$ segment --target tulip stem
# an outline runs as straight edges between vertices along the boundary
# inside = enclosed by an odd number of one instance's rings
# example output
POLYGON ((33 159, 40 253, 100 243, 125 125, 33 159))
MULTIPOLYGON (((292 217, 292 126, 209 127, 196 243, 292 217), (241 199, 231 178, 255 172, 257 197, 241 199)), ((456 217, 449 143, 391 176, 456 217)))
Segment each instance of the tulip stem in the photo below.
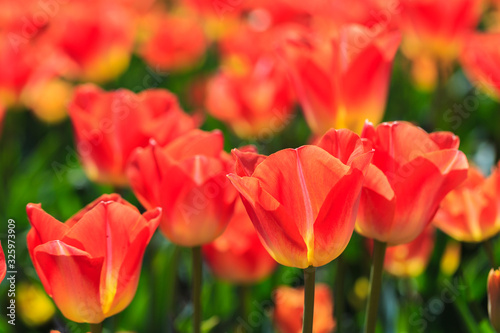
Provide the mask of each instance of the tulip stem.
POLYGON ((491 239, 488 239, 484 241, 483 240, 482 244, 484 248, 491 266, 495 269, 497 268, 496 263, 493 247, 491 241, 491 239))
POLYGON ((373 257, 370 278, 370 293, 368 299, 366 314, 365 329, 365 333, 374 333, 376 329, 377 318, 379 301, 381 290, 383 266, 386 248, 388 244, 374 240, 373 257))
POLYGON ((103 322, 96 324, 90 324, 90 332, 93 333, 102 333, 103 327, 103 322))
POLYGON ((312 266, 308 266, 304 271, 304 285, 305 289, 304 296, 303 324, 303 333, 313 333, 313 322, 314 306, 315 284, 315 276, 316 268, 312 266))
POLYGON ((202 261, 201 246, 196 246, 192 248, 192 291, 193 313, 193 333, 200 333, 201 327, 201 298, 202 276, 202 261))

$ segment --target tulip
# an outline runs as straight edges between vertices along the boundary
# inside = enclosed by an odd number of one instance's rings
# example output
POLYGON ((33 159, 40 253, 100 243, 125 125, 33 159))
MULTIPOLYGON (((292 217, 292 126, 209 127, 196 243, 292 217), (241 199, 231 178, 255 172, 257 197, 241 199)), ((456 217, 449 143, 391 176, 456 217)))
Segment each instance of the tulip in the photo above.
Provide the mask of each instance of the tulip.
POLYGON ((142 260, 145 249, 158 225, 161 217, 161 209, 157 208, 141 215, 136 208, 115 194, 101 196, 64 223, 60 222, 45 212, 39 204, 27 204, 28 218, 32 227, 27 236, 27 246, 35 268, 46 291, 66 318, 76 322, 84 322, 98 325, 105 319, 125 309, 134 297, 140 275, 142 260))
POLYGON ((146 146, 152 137, 160 144, 165 144, 199 125, 198 120, 184 113, 180 107, 176 97, 171 93, 165 90, 155 89, 144 91, 138 94, 123 89, 112 92, 105 92, 96 86, 87 84, 77 88, 69 108, 69 112, 74 128, 77 148, 86 173, 91 180, 101 183, 106 183, 118 186, 124 186, 128 183, 125 171, 129 157, 135 148, 146 146))
POLYGON ((213 242, 203 246, 203 254, 207 263, 216 277, 232 283, 241 284, 251 284, 256 283, 266 278, 273 272, 276 267, 276 262, 268 253, 261 243, 249 217, 241 200, 237 200, 235 207, 235 211, 224 233, 213 242))
POLYGON ((7 269, 5 257, 5 255, 1 246, 1 242, 0 245, 0 283, 3 281, 6 275, 7 269))
POLYGON ((500 70, 498 66, 500 59, 500 48, 497 46, 500 45, 500 33, 477 33, 468 35, 460 59, 463 67, 467 75, 471 81, 481 87, 487 93, 497 98, 500 98, 500 70))
POLYGON ((366 27, 359 25, 345 25, 337 33, 318 31, 300 34, 290 37, 281 50, 290 70, 292 82, 309 126, 316 135, 321 136, 330 128, 348 128, 360 134, 365 119, 376 123, 380 122, 384 113, 391 71, 392 63, 400 42, 400 34, 396 32, 382 32, 374 36, 372 31, 366 27))
POLYGON ((391 274, 398 277, 416 277, 422 274, 425 270, 431 257, 434 246, 434 228, 428 226, 420 235, 411 242, 387 248, 384 263, 384 269, 391 274))
POLYGON ((3 121, 6 113, 6 111, 2 106, 1 104, 0 107, 0 136, 2 132, 3 121))
POLYGON ((19 312, 19 316, 26 325, 30 327, 37 327, 46 324, 54 315, 56 311, 54 305, 50 299, 39 285, 24 282, 17 286, 17 307, 19 312))
POLYGON ((498 189, 496 184, 499 180, 498 170, 495 170, 489 178, 485 178, 479 169, 471 166, 468 172, 468 176, 465 182, 449 193, 443 200, 437 213, 433 221, 434 225, 453 238, 459 241, 472 242, 482 242, 496 235, 500 230, 500 219, 498 215, 498 189))
POLYGON ((198 17, 189 11, 184 13, 174 14, 166 14, 160 13, 145 18, 145 37, 140 47, 139 52, 146 62, 155 69, 159 69, 167 71, 176 70, 186 70, 196 65, 202 58, 206 50, 208 44, 202 27, 198 21, 198 17))
POLYGON ((468 163, 465 155, 458 150, 459 138, 451 133, 445 132, 426 133, 423 129, 406 122, 390 122, 375 127, 370 123, 366 123, 362 136, 372 142, 375 152, 372 163, 368 170, 362 192, 356 228, 361 235, 393 246, 410 242, 418 236, 431 221, 445 195, 467 178, 468 163))
POLYGON ((488 276, 487 286, 488 296, 488 312, 491 324, 496 331, 500 332, 500 269, 491 269, 488 276))
POLYGON ((472 32, 478 23, 480 18, 482 7, 482 0, 457 0, 450 3, 442 1, 414 0, 403 0, 401 4, 402 8, 400 20, 400 25, 405 37, 404 41, 403 50, 411 57, 418 56, 424 53, 429 54, 443 61, 449 61, 454 59, 459 53, 463 43, 464 38, 467 33, 472 32))
POLYGON ((250 152, 242 152, 234 149, 233 154, 237 160, 236 174, 227 175, 240 193, 248 213, 264 245, 273 258, 282 265, 301 268, 322 266, 336 258, 344 250, 352 235, 361 187, 364 177, 363 172, 368 166, 372 152, 364 147, 363 143, 357 135, 348 130, 331 130, 319 141, 318 146, 304 146, 297 149, 285 149, 267 157, 250 152), (333 204, 340 200, 342 205, 333 204))
POLYGON ((468 165, 465 155, 458 150, 459 138, 448 132, 437 132, 429 134, 417 126, 404 122, 383 123, 376 127, 367 121, 363 130, 362 136, 371 142, 375 151, 372 163, 368 169, 362 191, 356 227, 357 232, 366 237, 374 240, 374 246, 370 282, 370 294, 367 305, 365 329, 365 333, 374 333, 377 319, 378 303, 382 281, 382 272, 386 247, 409 243, 417 237, 431 221, 445 195, 456 187, 466 178, 468 165))
MULTIPOLYGON (((273 315, 273 320, 278 332, 283 333, 300 333, 302 328, 302 316, 303 306, 302 302, 304 297, 304 288, 299 288, 295 289, 287 286, 282 286, 275 290, 273 297, 275 304, 273 315)), ((314 322, 314 328, 313 332, 318 333, 328 333, 334 331, 336 324, 333 315, 333 305, 332 294, 329 287, 325 284, 318 284, 315 291, 314 322)))

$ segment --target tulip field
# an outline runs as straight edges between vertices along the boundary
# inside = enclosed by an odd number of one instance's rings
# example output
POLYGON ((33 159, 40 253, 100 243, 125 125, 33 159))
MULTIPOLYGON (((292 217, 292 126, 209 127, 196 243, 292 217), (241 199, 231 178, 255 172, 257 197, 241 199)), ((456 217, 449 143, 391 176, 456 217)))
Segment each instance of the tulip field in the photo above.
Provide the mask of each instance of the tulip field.
POLYGON ((141 333, 145 332, 286 333, 402 333, 427 332, 500 333, 500 67, 500 1, 496 0, 274 0, 0 0, 0 333, 141 333))

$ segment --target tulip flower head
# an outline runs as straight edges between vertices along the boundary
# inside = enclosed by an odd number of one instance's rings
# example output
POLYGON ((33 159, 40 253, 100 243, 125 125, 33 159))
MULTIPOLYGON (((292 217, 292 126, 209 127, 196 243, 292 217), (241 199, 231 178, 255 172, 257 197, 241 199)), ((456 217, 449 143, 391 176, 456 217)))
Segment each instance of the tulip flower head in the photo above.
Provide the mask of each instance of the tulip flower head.
POLYGON ((369 164, 373 153, 356 134, 348 130, 331 130, 321 138, 317 146, 308 145, 295 149, 285 149, 269 156, 265 156, 233 149, 233 154, 237 161, 236 174, 228 174, 229 178, 241 195, 243 202, 263 244, 274 259, 281 264, 299 268, 325 265, 340 255, 347 245, 352 235, 364 173, 369 164))
POLYGON ((500 333, 500 269, 491 269, 489 273, 487 282, 488 300, 488 312, 491 324, 496 331, 500 333))
POLYGON ((238 199, 235 206, 235 211, 224 233, 213 242, 203 246, 203 253, 205 259, 215 276, 223 280, 238 284, 252 284, 264 279, 272 273, 276 267, 277 263, 268 253, 261 243, 257 233, 248 215, 242 202, 238 199))
POLYGON ((370 123, 366 123, 362 136, 372 142, 375 151, 372 163, 368 169, 363 187, 356 228, 357 232, 366 237, 387 243, 391 246, 407 243, 416 238, 431 221, 444 197, 467 177, 468 163, 464 154, 458 150, 459 138, 448 132, 437 132, 429 134, 422 129, 407 122, 383 123, 375 127, 370 123))
MULTIPOLYGON (((302 318, 304 303, 304 288, 299 288, 295 289, 287 286, 281 286, 274 292, 273 296, 275 304, 275 308, 273 314, 273 321, 279 333, 298 333, 302 332, 302 318)), ((335 329, 336 323, 333 317, 333 298, 329 287, 325 284, 318 283, 315 288, 314 303, 314 311, 313 324, 315 333, 327 333, 331 332, 335 329)))
POLYGON ((116 186, 124 186, 128 183, 125 171, 129 157, 135 148, 146 146, 152 137, 160 144, 164 144, 198 126, 198 118, 189 116, 182 111, 175 96, 166 90, 154 89, 144 91, 138 94, 123 89, 112 92, 104 92, 95 85, 87 84, 77 88, 72 101, 69 107, 69 111, 75 134, 77 148, 86 173, 91 180, 101 183, 112 184, 116 186))
POLYGON ((0 283, 3 281, 6 275, 7 269, 5 258, 5 255, 1 246, 1 242, 0 245, 0 283))
POLYGON ((137 149, 132 158, 127 171, 132 189, 143 206, 148 209, 159 206, 163 208, 163 216, 160 228, 164 235, 173 242, 182 246, 191 247, 206 244, 216 239, 224 230, 232 216, 236 197, 236 193, 225 176, 233 167, 233 163, 229 155, 223 151, 223 137, 220 131, 205 132, 200 130, 193 130, 162 147, 154 142, 145 148, 137 149))
POLYGON ((162 209, 156 208, 141 215, 136 208, 115 194, 101 196, 63 224, 45 212, 39 204, 27 204, 28 218, 32 227, 27 236, 27 246, 35 268, 46 291, 66 318, 76 322, 100 323, 105 319, 125 309, 134 297, 139 278, 144 251, 160 221, 162 209))

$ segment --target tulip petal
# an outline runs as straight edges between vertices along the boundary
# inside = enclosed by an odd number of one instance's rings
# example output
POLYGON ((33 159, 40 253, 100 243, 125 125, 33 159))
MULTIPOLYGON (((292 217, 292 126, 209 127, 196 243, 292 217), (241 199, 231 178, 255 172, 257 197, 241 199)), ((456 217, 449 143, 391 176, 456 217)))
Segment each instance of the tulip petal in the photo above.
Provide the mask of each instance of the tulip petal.
POLYGON ((236 162, 235 165, 235 171, 237 175, 241 177, 246 176, 251 176, 255 170, 258 165, 267 158, 267 156, 261 155, 255 152, 238 150, 239 149, 232 149, 231 151, 234 158, 236 162))
POLYGON ((352 155, 358 155, 364 153, 364 147, 362 142, 358 135, 351 131, 346 129, 334 130, 336 129, 330 129, 326 134, 322 136, 320 140, 316 145, 322 148, 335 157, 339 159, 342 163, 347 165, 352 155))
POLYGON ((440 149, 457 149, 459 148, 460 140, 458 136, 453 134, 454 133, 443 131, 439 132, 434 132, 429 134, 429 136, 436 144, 440 149))
POLYGON ((42 271, 47 280, 41 280, 47 292, 50 290, 50 295, 53 299, 65 317, 73 321, 78 322, 98 323, 102 322, 104 318, 99 300, 99 279, 103 262, 103 258, 93 258, 88 253, 74 247, 68 245, 58 240, 53 240, 37 247, 34 252, 34 260, 40 268, 36 270, 41 273, 42 271))
POLYGON ((223 149, 223 134, 218 130, 207 132, 195 129, 180 137, 168 144, 163 150, 169 157, 177 161, 197 155, 202 155, 217 158, 219 157, 220 153, 223 149))
POLYGON ((0 283, 3 281, 6 275, 7 268, 5 259, 5 255, 0 242, 0 283))

